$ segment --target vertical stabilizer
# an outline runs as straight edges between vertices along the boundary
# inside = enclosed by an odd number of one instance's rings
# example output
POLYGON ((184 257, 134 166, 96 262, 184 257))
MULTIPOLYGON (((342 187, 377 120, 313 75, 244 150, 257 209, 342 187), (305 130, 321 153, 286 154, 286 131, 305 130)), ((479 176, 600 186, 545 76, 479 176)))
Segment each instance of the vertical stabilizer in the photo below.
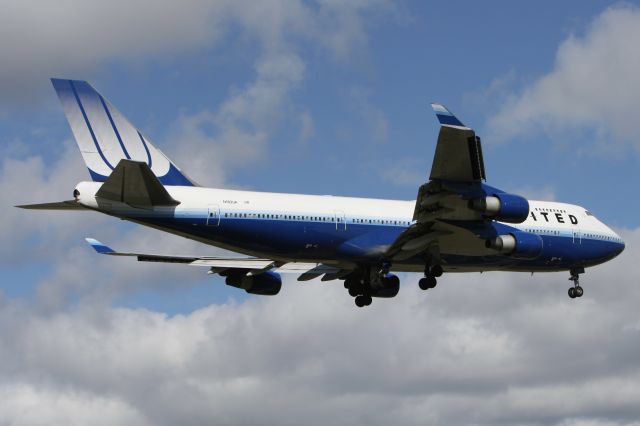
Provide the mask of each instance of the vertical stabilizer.
POLYGON ((84 80, 51 79, 61 102, 66 116, 86 164, 94 181, 104 182, 122 159, 145 162, 163 185, 195 186, 194 182, 190 179, 136 128, 116 108, 84 80))

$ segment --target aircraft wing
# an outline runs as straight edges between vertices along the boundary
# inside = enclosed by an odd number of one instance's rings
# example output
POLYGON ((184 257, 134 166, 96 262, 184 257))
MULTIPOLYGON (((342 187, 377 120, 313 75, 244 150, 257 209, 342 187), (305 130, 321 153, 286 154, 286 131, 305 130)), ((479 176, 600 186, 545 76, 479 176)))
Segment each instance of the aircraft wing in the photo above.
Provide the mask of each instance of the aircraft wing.
POLYGON ((160 255, 139 253, 117 252, 99 241, 92 238, 85 238, 97 253, 114 256, 136 257, 138 261, 168 263, 179 263, 188 265, 209 267, 212 273, 223 273, 229 270, 241 270, 252 273, 271 271, 281 273, 291 273, 300 274, 299 281, 306 281, 323 275, 329 277, 345 275, 350 272, 336 267, 319 263, 291 262, 282 262, 268 259, 249 257, 203 257, 160 255))
POLYGON ((485 219, 479 212, 471 208, 469 201, 482 195, 482 180, 486 179, 480 138, 475 133, 472 129, 467 127, 443 105, 435 103, 431 105, 441 125, 429 180, 419 188, 413 215, 413 224, 399 236, 386 253, 387 258, 398 261, 423 253, 433 257, 439 257, 438 241, 442 237, 457 231, 450 225, 456 221, 481 221, 485 219), (449 226, 444 226, 442 221, 447 221, 449 226))

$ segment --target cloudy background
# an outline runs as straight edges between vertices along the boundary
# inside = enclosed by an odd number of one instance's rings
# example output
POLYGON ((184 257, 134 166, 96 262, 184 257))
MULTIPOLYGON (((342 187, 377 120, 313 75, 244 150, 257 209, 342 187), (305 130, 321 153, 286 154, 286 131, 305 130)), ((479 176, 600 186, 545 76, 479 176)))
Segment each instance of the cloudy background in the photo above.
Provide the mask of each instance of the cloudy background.
POLYGON ((100 3, 73 0, 28 2, 3 0, 0 16, 0 381, 0 424, 492 424, 617 425, 640 424, 640 292, 635 275, 640 243, 637 194, 640 122, 640 4, 599 1, 517 2, 285 1, 186 1, 161 5, 149 0, 100 3), (76 182, 89 178, 48 79, 52 76, 88 79, 198 182, 207 185, 262 190, 412 199, 428 173, 438 128, 427 104, 441 101, 483 136, 488 176, 491 184, 536 198, 564 200, 586 206, 622 234, 628 249, 613 262, 590 270, 583 276, 584 298, 569 300, 567 273, 533 275, 496 273, 444 276, 434 291, 417 290, 417 275, 405 275, 399 297, 358 310, 340 284, 287 280, 279 297, 250 297, 195 269, 177 265, 150 265, 96 256, 82 239, 90 235, 123 250, 181 254, 215 254, 218 250, 88 213, 25 212, 11 207, 15 204, 69 199, 76 182))

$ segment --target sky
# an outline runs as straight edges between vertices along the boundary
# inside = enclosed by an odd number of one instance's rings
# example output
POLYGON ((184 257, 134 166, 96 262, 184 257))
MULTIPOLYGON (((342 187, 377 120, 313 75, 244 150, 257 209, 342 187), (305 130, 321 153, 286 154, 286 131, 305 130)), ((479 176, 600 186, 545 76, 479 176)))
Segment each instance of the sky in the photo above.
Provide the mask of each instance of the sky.
POLYGON ((0 25, 0 363, 0 424, 255 424, 640 425, 640 319, 635 269, 640 250, 639 198, 634 184, 640 180, 640 119, 640 3, 575 0, 566 2, 339 0, 189 0, 159 5, 151 0, 3 2, 0 25), (190 176, 202 185, 265 191, 341 195, 411 200, 428 177, 439 126, 428 103, 442 102, 482 137, 488 184, 535 199, 582 204, 617 231, 626 242, 626 251, 612 262, 587 270, 580 280, 586 295, 573 301, 567 297, 568 273, 530 274, 447 274, 426 294, 417 288, 418 275, 403 274, 400 296, 358 310, 340 283, 300 282, 288 276, 277 297, 249 296, 199 269, 178 265, 158 265, 97 256, 83 240, 92 236, 120 250, 186 255, 216 255, 221 250, 91 213, 22 211, 13 205, 69 199, 77 182, 90 179, 48 78, 87 79, 190 176))

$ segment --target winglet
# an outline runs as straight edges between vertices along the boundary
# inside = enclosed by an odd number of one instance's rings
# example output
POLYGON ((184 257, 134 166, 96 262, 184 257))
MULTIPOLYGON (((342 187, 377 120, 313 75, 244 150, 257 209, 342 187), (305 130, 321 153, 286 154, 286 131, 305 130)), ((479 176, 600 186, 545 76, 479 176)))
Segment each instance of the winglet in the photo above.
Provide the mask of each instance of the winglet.
POLYGON ((86 241, 92 246, 95 251, 101 254, 106 254, 115 253, 115 251, 114 250, 95 239, 91 238, 85 238, 86 241))
POLYGON ((444 105, 437 103, 431 103, 431 106, 435 113, 441 125, 456 126, 462 127, 466 127, 462 122, 447 109, 444 105))

